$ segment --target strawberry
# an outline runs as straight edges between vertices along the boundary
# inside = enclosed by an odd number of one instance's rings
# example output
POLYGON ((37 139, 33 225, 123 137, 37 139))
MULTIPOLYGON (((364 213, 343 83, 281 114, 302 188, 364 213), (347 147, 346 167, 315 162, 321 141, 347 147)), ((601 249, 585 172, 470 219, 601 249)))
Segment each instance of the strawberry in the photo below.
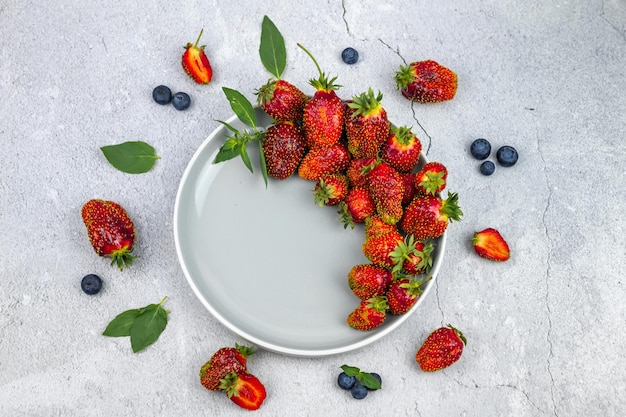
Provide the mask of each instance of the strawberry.
POLYGON ((344 225, 344 229, 350 226, 354 228, 355 224, 365 222, 367 218, 375 214, 376 210, 374 201, 372 199, 368 190, 364 187, 353 187, 349 189, 344 201, 340 202, 339 212, 341 220, 344 225))
POLYGON ((381 161, 369 172, 367 181, 370 193, 376 205, 377 212, 383 221, 389 224, 396 224, 401 218, 403 213, 402 202, 404 194, 404 184, 401 176, 395 169, 386 163, 381 161))
POLYGON ((309 98, 303 92, 294 85, 284 80, 277 80, 271 79, 254 93, 257 95, 257 103, 270 117, 276 121, 290 121, 301 120, 303 116, 304 107, 309 98))
POLYGON ((407 207, 400 222, 401 229, 407 234, 412 234, 416 240, 421 241, 440 237, 445 231, 449 221, 459 221, 463 214, 458 204, 458 194, 448 192, 448 198, 444 200, 437 196, 417 196, 407 207))
POLYGON ((363 253, 368 260, 375 265, 387 268, 393 268, 396 264, 392 258, 391 254, 393 253, 403 240, 403 236, 398 231, 394 231, 377 236, 370 237, 366 239, 362 246, 363 253))
POLYGON ((365 185, 366 183, 368 174, 371 169, 375 164, 377 160, 375 157, 365 157, 361 158, 353 158, 351 161, 346 173, 348 177, 350 184, 355 187, 365 185))
POLYGON ((454 72, 432 60, 413 62, 407 66, 401 66, 394 76, 397 87, 405 98, 420 103, 430 103, 446 101, 454 98, 457 88, 457 76, 454 72))
POLYGON ((365 231, 364 229, 366 239, 379 236, 393 232, 397 233, 397 229, 396 225, 390 225, 386 223, 378 216, 374 215, 375 216, 368 217, 365 221, 365 231))
POLYGON ((387 138, 390 124, 385 110, 380 102, 383 96, 380 92, 375 96, 371 88, 366 92, 358 96, 354 96, 352 100, 347 102, 348 109, 345 114, 345 126, 348 143, 348 149, 354 158, 371 157, 376 157, 381 146, 387 138))
POLYGON ((415 189, 416 188, 418 193, 425 195, 434 195, 441 192, 446 187, 447 175, 448 174, 447 169, 441 162, 427 162, 415 175, 414 180, 415 189))
POLYGON ((243 373, 247 371, 247 358, 255 352, 254 348, 236 344, 236 347, 224 347, 215 352, 209 360, 201 367, 200 374, 200 381, 203 386, 210 390, 220 390, 220 381, 231 373, 243 373))
POLYGON ((334 84, 336 77, 329 80, 321 70, 317 62, 311 53, 301 45, 297 45, 306 52, 315 64, 319 73, 319 78, 310 80, 310 84, 317 90, 312 98, 305 104, 302 121, 307 141, 307 145, 311 148, 320 147, 328 147, 337 144, 342 135, 345 111, 344 104, 335 91, 341 86, 334 84))
POLYGON ((331 174, 325 175, 319 178, 313 191, 314 193, 314 200, 317 205, 322 206, 331 206, 336 205, 344 199, 348 192, 348 182, 347 177, 343 174, 336 174, 331 174))
POLYGON ((202 29, 197 39, 195 44, 187 43, 185 47, 185 51, 182 57, 182 66, 186 73, 198 84, 208 84, 212 78, 212 69, 204 50, 205 45, 198 47, 198 44, 203 33, 203 29, 202 29))
POLYGON ((458 361, 462 354, 463 349, 467 342, 465 337, 460 331, 448 324, 447 327, 442 327, 432 332, 427 338, 416 354, 416 360, 423 371, 430 372, 436 371, 447 367, 458 361))
POLYGON ((421 287, 424 281, 411 278, 402 278, 392 282, 389 287, 386 293, 390 313, 396 315, 401 315, 407 313, 416 302, 423 291, 421 287))
POLYGON ((410 173, 418 164, 422 147, 420 140, 414 135, 408 126, 398 127, 392 126, 388 136, 381 149, 381 158, 400 173, 410 173))
POLYGON ((392 280, 392 275, 389 270, 372 264, 360 264, 352 267, 348 274, 348 281, 349 287, 357 297, 363 300, 367 300, 373 297, 378 296, 385 295, 392 280))
POLYGON ((122 270, 132 264, 136 256, 132 255, 135 239, 135 231, 134 224, 125 210, 118 204, 112 201, 93 199, 87 202, 82 208, 81 214, 92 246, 98 255, 112 258, 111 265, 115 264, 122 270))
POLYGON ((404 184, 404 192, 402 200, 402 207, 406 207, 413 199, 417 193, 414 182, 415 174, 411 172, 401 174, 402 179, 404 184))
POLYGON ((477 254, 482 257, 494 261, 507 261, 510 257, 510 250, 508 244, 497 230, 492 228, 488 228, 479 232, 475 232, 472 241, 473 246, 477 254))
POLYGON ((413 251, 407 255, 407 259, 404 260, 402 267, 402 272, 411 275, 428 274, 432 266, 432 252, 434 248, 433 244, 429 242, 415 242, 415 247, 413 251))
POLYGON ((227 375, 221 380, 220 389, 224 390, 231 401, 241 407, 248 410, 256 410, 261 406, 267 396, 265 387, 257 377, 249 373, 244 373, 238 374, 234 372, 227 375))
POLYGON ((358 307, 348 315, 347 322, 349 326, 355 329, 365 331, 371 330, 381 325, 386 320, 387 301, 384 296, 378 296, 365 300, 361 300, 358 307))
POLYGON ((289 177, 296 171, 306 151, 306 144, 303 131, 300 126, 291 121, 280 121, 267 128, 262 143, 262 148, 268 175, 281 180, 289 177))
POLYGON ((305 155, 298 169, 298 175, 305 180, 312 180, 316 181, 323 176, 330 174, 344 172, 350 164, 350 156, 344 144, 338 143, 329 147, 320 147, 309 150, 305 155))

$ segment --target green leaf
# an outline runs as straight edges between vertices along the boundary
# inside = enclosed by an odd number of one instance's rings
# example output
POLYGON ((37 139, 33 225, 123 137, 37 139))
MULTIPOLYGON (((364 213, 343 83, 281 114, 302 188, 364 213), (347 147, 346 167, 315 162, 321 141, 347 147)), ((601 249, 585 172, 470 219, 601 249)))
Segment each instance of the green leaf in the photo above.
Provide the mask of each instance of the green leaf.
POLYGON ((240 155, 240 148, 238 145, 239 141, 233 138, 229 138, 225 142, 219 150, 214 160, 215 164, 222 162, 232 159, 240 155))
POLYGON ((341 368, 346 374, 348 376, 358 376, 360 372, 360 370, 359 368, 346 365, 342 365, 341 368))
POLYGON ((232 109, 240 120, 247 125, 256 129, 257 123, 253 107, 249 100, 239 92, 235 90, 225 87, 222 88, 229 102, 232 109))
POLYGON ((130 335, 130 330, 136 318, 139 314, 141 310, 139 309, 132 309, 123 312, 116 316, 108 325, 104 331, 102 335, 113 337, 122 337, 130 335))
POLYGON ((377 390, 381 389, 381 385, 379 381, 369 373, 363 372, 361 372, 357 377, 362 385, 363 385, 368 388, 377 390))
POLYGON ((154 304, 145 307, 141 313, 136 317, 130 329, 131 346, 134 353, 139 352, 155 342, 166 327, 168 319, 168 312, 161 307, 166 298, 164 298, 158 305, 154 304))
POLYGON ((268 175, 266 161, 262 145, 260 142, 259 147, 259 153, 260 165, 264 181, 266 187, 267 189, 268 183, 268 175))
POLYGON ((253 169, 251 161, 248 153, 246 147, 246 143, 241 143, 240 146, 240 155, 242 160, 245 165, 250 171, 251 172, 253 172, 253 169))
POLYGON ((227 128, 233 132, 235 133, 239 133, 239 131, 231 125, 228 123, 224 121, 219 120, 215 120, 222 124, 227 128))
POLYGON ((130 141, 115 145, 104 146, 100 148, 108 162, 117 169, 124 172, 132 174, 138 174, 147 172, 152 168, 159 156, 156 155, 155 150, 151 145, 141 141, 130 141))
POLYGON ((262 28, 259 52, 262 63, 266 70, 279 79, 286 66, 286 52, 284 38, 271 20, 265 15, 262 22, 262 28))

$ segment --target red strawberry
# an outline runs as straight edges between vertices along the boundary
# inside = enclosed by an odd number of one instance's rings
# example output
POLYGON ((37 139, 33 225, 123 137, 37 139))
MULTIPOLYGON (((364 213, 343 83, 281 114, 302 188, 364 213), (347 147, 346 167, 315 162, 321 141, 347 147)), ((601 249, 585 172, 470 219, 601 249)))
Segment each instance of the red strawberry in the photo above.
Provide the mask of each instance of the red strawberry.
POLYGON ((379 236, 390 233, 397 233, 398 231, 396 225, 390 225, 386 223, 378 216, 375 215, 370 217, 365 220, 365 231, 364 229, 366 239, 379 236))
POLYGON ((386 294, 390 313, 396 315, 401 315, 407 313, 416 302, 423 291, 421 288, 423 284, 423 280, 418 280, 411 278, 402 278, 391 283, 386 294))
POLYGON ((369 172, 367 181, 370 193, 376 205, 377 212, 383 221, 389 224, 396 224, 401 218, 403 213, 402 202, 404 194, 404 183, 401 176, 396 170, 386 163, 381 161, 369 172))
POLYGON ((329 80, 321 70, 317 62, 311 53, 301 45, 297 45, 306 52, 315 64, 319 73, 319 79, 310 79, 310 84, 317 90, 311 99, 305 105, 302 121, 307 141, 307 145, 311 148, 332 146, 338 143, 343 131, 345 109, 342 101, 335 92, 340 86, 335 84, 336 77, 329 80))
POLYGON ((430 372, 436 371, 447 367, 458 361, 462 354, 463 349, 467 342, 465 337, 460 331, 448 324, 447 327, 442 327, 432 332, 427 338, 416 354, 416 360, 423 371, 430 372))
POLYGON ((448 174, 447 169, 444 165, 439 162, 428 162, 422 167, 420 171, 415 174, 414 183, 418 193, 425 195, 434 195, 442 191, 446 187, 447 175, 448 174))
POLYGON ((215 352, 209 360, 201 367, 200 374, 200 381, 203 386, 210 390, 220 390, 220 381, 231 373, 235 373, 239 374, 247 371, 247 358, 255 352, 255 348, 243 346, 236 344, 235 348, 229 347, 222 348, 215 352))
POLYGON ((348 192, 348 181, 346 176, 342 174, 329 174, 321 177, 318 181, 313 191, 314 195, 315 203, 321 206, 331 206, 336 205, 344 199, 348 192))
POLYGON ((345 198, 340 204, 339 212, 341 216, 341 220, 345 229, 350 225, 353 229, 355 224, 365 222, 367 218, 374 215, 376 211, 375 204, 370 195, 369 191, 364 187, 354 187, 349 189, 348 193, 345 198))
POLYGON ((231 401, 241 407, 248 410, 254 410, 259 409, 266 397, 266 391, 264 386, 257 377, 249 373, 244 373, 240 374, 234 373, 229 373, 221 382, 220 389, 224 390, 231 401))
POLYGON ((407 235, 404 240, 397 245, 390 255, 390 257, 394 264, 392 271, 394 274, 403 273, 407 273, 412 275, 416 275, 420 273, 419 271, 426 269, 430 261, 431 266, 430 251, 427 256, 417 248, 423 249, 425 245, 421 242, 416 242, 413 235, 407 235))
POLYGON ((363 93, 347 102, 348 109, 345 114, 345 126, 348 143, 348 149, 354 158, 371 157, 376 157, 381 146, 387 138, 390 124, 387 117, 387 113, 380 102, 383 96, 380 91, 376 97, 370 87, 367 93, 363 93))
POLYGON ((405 259, 402 268, 402 272, 411 275, 417 275, 429 273, 432 266, 432 252, 434 248, 433 244, 429 242, 415 242, 415 250, 408 254, 408 259, 405 259))
POLYGON ((385 295, 392 280, 392 275, 389 270, 372 264, 361 264, 353 266, 348 274, 348 283, 350 288, 356 296, 363 300, 367 300, 373 297, 385 295))
POLYGON ((187 43, 185 47, 185 51, 182 57, 182 66, 186 73, 198 84, 208 84, 212 78, 212 69, 204 50, 205 45, 198 47, 198 44, 203 33, 203 29, 202 29, 197 39, 195 44, 187 43))
POLYGON ((407 66, 401 66, 394 76, 398 88, 404 97, 412 101, 423 103, 431 103, 445 101, 454 98, 457 88, 457 76, 454 72, 432 60, 413 62, 407 66))
POLYGON ((330 174, 344 172, 350 164, 350 156, 345 146, 341 142, 329 147, 320 147, 309 150, 302 160, 298 169, 298 175, 305 180, 312 180, 316 181, 322 176, 330 174))
POLYGON ((402 174, 401 175, 404 185, 404 192, 402 202, 402 207, 406 207, 413 199, 416 195, 417 191, 415 187, 414 180, 415 174, 411 172, 402 174))
POLYGON ((410 173, 418 164, 422 147, 420 140, 412 133, 409 127, 404 126, 399 128, 392 126, 388 136, 381 149, 381 158, 400 173, 410 173))
POLYGON ((286 81, 280 80, 271 80, 255 92, 259 106, 272 118, 276 121, 290 121, 301 120, 303 116, 303 111, 308 98, 303 92, 294 85, 286 81))
POLYGON ((357 308, 347 316, 347 322, 349 326, 355 329, 365 331, 371 330, 379 326, 384 322, 386 318, 387 302, 385 296, 378 296, 366 300, 362 300, 357 308))
POLYGON ((126 267, 131 265, 136 257, 132 253, 134 248, 135 236, 135 229, 132 221, 125 210, 118 204, 112 201, 93 199, 87 202, 82 208, 81 214, 92 246, 98 255, 112 258, 111 265, 116 264, 121 271, 126 267))
POLYGON ((472 241, 475 250, 478 255, 484 258, 495 261, 507 261, 510 257, 510 250, 508 244, 497 230, 492 228, 488 228, 480 232, 475 232, 472 241))
POLYGON ((355 187, 367 184, 366 183, 369 172, 375 164, 377 160, 375 157, 364 157, 362 158, 353 158, 351 161, 346 173, 348 177, 350 184, 355 187))
POLYGON ((299 125, 291 121, 281 121, 267 128, 262 143, 262 148, 268 175, 281 180, 289 177, 296 171, 306 151, 306 144, 303 132, 299 125))
POLYGON ((404 241, 402 236, 399 232, 395 231, 367 238, 362 246, 363 253, 368 260, 375 265, 387 268, 392 268, 396 264, 391 255, 398 246, 404 241))
POLYGON ((444 200, 437 196, 416 196, 405 210, 402 218, 400 222, 400 227, 405 233, 414 235, 416 240, 421 241, 440 237, 445 231, 449 221, 459 221, 463 214, 458 204, 458 194, 454 194, 448 193, 448 198, 444 200))

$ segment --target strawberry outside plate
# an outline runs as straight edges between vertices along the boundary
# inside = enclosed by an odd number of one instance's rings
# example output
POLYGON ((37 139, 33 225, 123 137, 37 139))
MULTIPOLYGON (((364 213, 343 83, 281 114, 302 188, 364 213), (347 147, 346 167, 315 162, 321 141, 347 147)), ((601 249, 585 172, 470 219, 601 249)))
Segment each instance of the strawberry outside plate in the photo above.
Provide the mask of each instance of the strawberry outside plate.
MULTIPOLYGON (((264 349, 287 355, 311 357, 331 355, 361 348, 389 334, 416 312, 431 289, 442 262, 447 234, 434 241, 432 279, 423 286, 424 291, 410 312, 400 316, 389 316, 381 326, 368 332, 354 330, 347 325, 346 317, 360 302, 347 285, 347 274, 354 265, 368 262, 361 250, 364 239, 363 224, 345 230, 335 207, 318 207, 313 200, 314 182, 301 179, 296 175, 281 181, 270 178, 266 189, 257 160, 258 150, 249 149, 255 173, 250 172, 239 158, 217 164, 212 163, 219 149, 231 132, 221 125, 203 142, 190 161, 182 177, 176 198, 174 214, 174 236, 178 258, 188 283, 198 298, 213 316, 234 333, 264 349)), ((266 128, 272 121, 261 109, 255 108, 258 125, 266 128)), ((243 132, 247 127, 234 116, 226 122, 243 132)), ((422 155, 420 166, 427 162, 422 155)))

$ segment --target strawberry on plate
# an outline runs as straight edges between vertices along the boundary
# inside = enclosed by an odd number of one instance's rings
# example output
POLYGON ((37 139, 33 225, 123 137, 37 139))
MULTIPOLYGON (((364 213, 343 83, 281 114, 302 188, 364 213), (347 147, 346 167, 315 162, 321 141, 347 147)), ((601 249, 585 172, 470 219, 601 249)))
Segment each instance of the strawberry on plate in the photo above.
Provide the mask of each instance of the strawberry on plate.
POLYGON ((392 280, 392 273, 387 269, 371 264, 360 264, 352 267, 348 274, 348 283, 349 287, 357 297, 363 300, 367 300, 373 297, 385 295, 392 280))
POLYGON ((307 149, 304 134, 300 126, 292 121, 280 121, 268 127, 262 140, 262 148, 268 175, 280 180, 290 177, 297 169, 307 149))
POLYGON ((294 85, 282 79, 277 80, 271 79, 256 92, 257 96, 257 103, 270 117, 276 121, 292 121, 301 120, 303 116, 304 107, 309 98, 303 92, 294 85))
POLYGON ((182 57, 182 66, 186 73, 198 84, 208 84, 212 78, 212 69, 208 59, 204 50, 205 49, 205 45, 198 47, 198 44, 203 33, 203 29, 202 29, 197 39, 195 44, 187 43, 185 47, 185 51, 182 57))
POLYGON ((416 360, 424 372, 432 372, 443 369, 451 365, 460 359, 464 348, 467 342, 465 337, 460 331, 448 324, 447 327, 442 327, 432 332, 427 338, 416 354, 416 360))
POLYGON ((403 237, 397 230, 376 236, 368 237, 362 245, 362 249, 363 253, 368 260, 375 265, 386 268, 393 268, 396 264, 393 254, 397 247, 405 241, 403 237))
POLYGON ((450 221, 459 221, 463 213, 458 204, 458 194, 449 192, 448 196, 445 200, 437 196, 432 195, 420 196, 416 196, 413 200, 406 208, 403 216, 400 222, 401 229, 407 234, 412 234, 416 240, 421 241, 428 239, 434 239, 440 237, 445 231, 450 221))
POLYGON ((425 60, 412 63, 406 66, 401 66, 394 76, 398 88, 404 97, 412 101, 423 103, 432 103, 445 101, 453 99, 456 93, 458 80, 457 74, 433 60, 425 60))
POLYGON ((265 387, 257 377, 249 373, 236 373, 234 372, 227 375, 221 380, 220 389, 225 391, 230 400, 242 408, 249 410, 255 410, 260 408, 267 396, 265 387))
POLYGON ((348 315, 347 322, 349 326, 355 329, 363 331, 369 331, 381 325, 386 319, 387 301, 385 296, 377 296, 366 300, 361 300, 357 308, 348 315))
POLYGON ((340 204, 339 209, 340 219, 344 225, 344 228, 350 227, 354 228, 355 224, 364 223, 366 219, 375 214, 376 210, 375 204, 367 188, 361 186, 359 187, 353 187, 349 188, 347 195, 340 204))
POLYGON ((386 112, 381 103, 382 97, 382 93, 374 94, 371 88, 367 92, 353 98, 347 102, 347 109, 345 113, 345 126, 348 143, 348 149, 354 158, 372 157, 376 157, 381 146, 387 138, 390 124, 386 112))
POLYGON ((328 147, 319 147, 311 149, 306 153, 298 168, 298 175, 303 179, 316 181, 323 176, 331 174, 343 172, 348 168, 350 161, 350 156, 345 146, 341 143, 337 143, 328 147))
POLYGON ((117 265, 120 270, 131 265, 136 257, 132 253, 134 248, 135 238, 135 228, 133 222, 123 207, 116 202, 98 199, 93 199, 85 203, 81 211, 82 218, 87 230, 88 236, 92 246, 98 255, 111 258, 111 265, 117 265))
POLYGON ((423 281, 413 278, 402 278, 396 280, 391 283, 386 293, 390 313, 396 315, 406 314, 415 304, 423 291, 421 287, 424 283, 423 281))
POLYGON ((336 173, 325 175, 319 178, 313 191, 315 203, 320 206, 333 206, 338 204, 345 199, 348 192, 348 182, 347 177, 343 174, 336 173))
POLYGON ((417 192, 423 195, 434 195, 441 192, 446 186, 448 172, 446 167, 441 162, 432 161, 425 164, 415 175, 414 181, 417 192))
POLYGON ((411 128, 406 126, 400 127, 392 126, 386 139, 381 149, 381 158, 400 173, 410 173, 418 164, 422 148, 420 140, 411 132, 411 128))
POLYGON ((473 246, 477 254, 482 257, 494 261, 502 262, 510 259, 510 250, 508 245, 498 230, 492 228, 488 228, 479 232, 475 232, 472 241, 473 246))
POLYGON ((404 195, 404 182, 400 174, 391 166, 383 161, 379 161, 371 170, 368 175, 367 182, 371 196, 376 205, 377 212, 383 221, 389 224, 395 224, 401 219, 403 212, 402 202, 404 195))

